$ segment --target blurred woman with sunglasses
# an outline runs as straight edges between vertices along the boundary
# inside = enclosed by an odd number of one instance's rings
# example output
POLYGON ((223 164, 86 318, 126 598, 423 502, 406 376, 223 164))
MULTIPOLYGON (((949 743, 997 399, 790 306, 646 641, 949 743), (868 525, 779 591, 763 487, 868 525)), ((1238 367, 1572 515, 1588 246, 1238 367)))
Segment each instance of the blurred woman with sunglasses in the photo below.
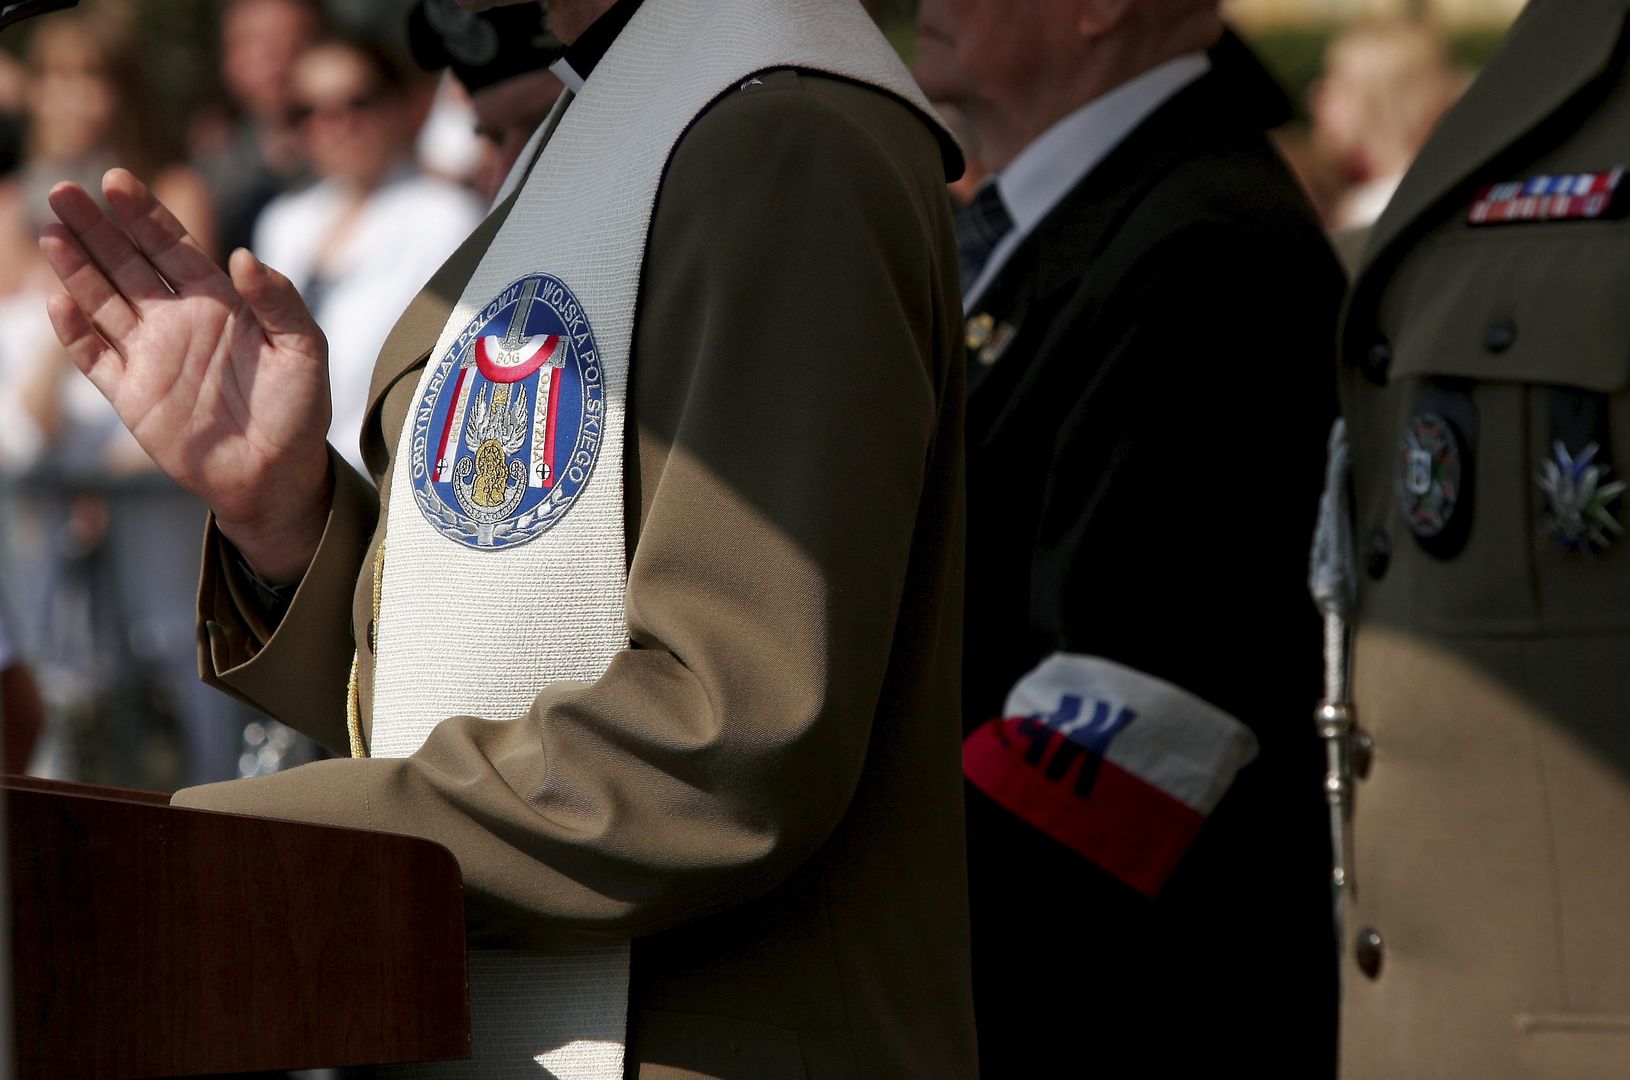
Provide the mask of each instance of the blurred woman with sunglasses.
POLYGON ((128 472, 148 468, 147 458, 121 430, 106 404, 86 395, 43 318, 41 303, 52 282, 33 241, 41 226, 53 218, 45 199, 50 187, 64 179, 95 184, 103 172, 116 165, 149 172, 166 200, 212 257, 215 229, 209 189, 198 173, 178 163, 180 148, 154 120, 140 44, 129 21, 112 11, 91 7, 59 14, 39 24, 26 54, 27 83, 24 98, 28 131, 25 160, 16 177, 0 189, 0 228, 4 233, 4 254, 0 261, 0 380, 11 384, 13 410, 5 414, 7 434, 0 438, 0 454, 12 468, 27 466, 43 454, 66 454, 74 460, 57 464, 128 472))
POLYGON ((330 37, 317 42, 298 57, 291 73, 292 116, 313 173, 321 179, 307 190, 278 197, 265 210, 255 228, 255 254, 288 276, 299 290, 328 339, 333 411, 329 442, 364 473, 357 444, 374 358, 397 317, 435 270, 482 218, 483 206, 473 193, 419 171, 410 156, 427 98, 408 83, 402 68, 383 49, 361 38, 330 37))
MULTIPOLYGON (((70 778, 163 789, 197 778, 235 775, 240 707, 198 687, 189 605, 176 596, 197 564, 195 532, 204 507, 157 471, 105 401, 89 394, 51 331, 43 306, 52 281, 33 237, 52 215, 45 196, 60 180, 93 181, 112 165, 149 170, 201 246, 214 257, 215 224, 209 187, 197 172, 181 164, 181 126, 166 122, 152 95, 154 50, 138 36, 128 7, 91 3, 39 22, 26 48, 23 99, 27 130, 23 165, 0 188, 0 467, 10 500, 0 511, 6 561, 0 581, 16 603, 15 633, 32 647, 40 685, 53 716, 64 719, 46 735, 46 770, 70 778)), ((18 699, 17 676, 0 673, 0 690, 18 699)), ((12 768, 27 742, 19 734, 5 753, 12 768)))

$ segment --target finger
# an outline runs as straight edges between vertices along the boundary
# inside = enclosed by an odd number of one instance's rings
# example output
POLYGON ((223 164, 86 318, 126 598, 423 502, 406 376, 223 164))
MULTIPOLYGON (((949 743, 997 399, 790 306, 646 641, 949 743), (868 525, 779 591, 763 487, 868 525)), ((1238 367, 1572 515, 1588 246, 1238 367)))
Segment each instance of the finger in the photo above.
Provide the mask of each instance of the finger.
POLYGON ((39 240, 40 250, 78 308, 108 341, 117 345, 135 329, 139 321, 133 308, 105 276, 73 233, 61 225, 52 222, 42 228, 39 240))
POLYGON ((65 293, 56 293, 47 299, 47 312, 56 335, 76 367, 83 372, 104 396, 112 401, 124 373, 124 361, 97 333, 90 320, 71 296, 65 293))
POLYGON ((232 252, 228 265, 233 285, 249 305, 259 323, 269 338, 292 336, 322 340, 321 331, 298 292, 286 276, 264 264, 244 247, 232 252))
POLYGON ((118 168, 107 171, 102 182, 103 192, 118 219, 129 231, 145 256, 166 280, 178 289, 221 277, 222 271, 186 230, 170 210, 130 171, 118 168))
POLYGON ((170 296, 170 290, 146 257, 91 197, 79 185, 64 183, 52 188, 47 200, 59 219, 73 234, 113 286, 137 308, 143 301, 170 296))

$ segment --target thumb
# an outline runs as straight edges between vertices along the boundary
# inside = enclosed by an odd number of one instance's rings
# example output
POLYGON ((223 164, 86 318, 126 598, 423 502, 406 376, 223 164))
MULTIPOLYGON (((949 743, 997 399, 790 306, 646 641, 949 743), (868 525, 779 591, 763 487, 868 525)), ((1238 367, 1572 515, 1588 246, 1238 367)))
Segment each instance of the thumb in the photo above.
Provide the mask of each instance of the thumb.
POLYGON ((246 248, 237 248, 227 262, 233 285, 246 302, 267 336, 277 344, 290 344, 274 340, 280 337, 322 338, 321 332, 309 310, 290 280, 283 274, 265 265, 246 248))

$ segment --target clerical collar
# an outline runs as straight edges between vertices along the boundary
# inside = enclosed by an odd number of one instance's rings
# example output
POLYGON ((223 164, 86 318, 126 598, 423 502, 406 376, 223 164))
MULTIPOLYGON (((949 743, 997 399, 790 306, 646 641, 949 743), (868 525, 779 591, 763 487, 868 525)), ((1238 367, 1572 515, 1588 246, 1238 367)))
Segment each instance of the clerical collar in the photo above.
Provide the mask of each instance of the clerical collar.
POLYGON ((550 66, 550 70, 574 93, 580 92, 585 82, 640 6, 642 0, 619 0, 589 26, 578 39, 568 47, 563 55, 550 66))

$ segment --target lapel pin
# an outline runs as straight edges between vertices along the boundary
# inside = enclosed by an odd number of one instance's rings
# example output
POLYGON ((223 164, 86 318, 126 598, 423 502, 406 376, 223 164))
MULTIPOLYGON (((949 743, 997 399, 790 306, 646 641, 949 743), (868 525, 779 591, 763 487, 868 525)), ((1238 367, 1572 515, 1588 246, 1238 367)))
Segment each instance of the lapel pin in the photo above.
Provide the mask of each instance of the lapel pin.
POLYGON ((987 366, 995 364, 1010 344, 1016 334, 1016 328, 1011 324, 1004 322, 995 327, 988 340, 979 351, 977 358, 980 364, 987 366))
POLYGON ((966 333, 965 342, 967 350, 971 353, 976 353, 983 349, 990 341, 995 325, 993 317, 985 312, 968 318, 966 325, 966 333))

